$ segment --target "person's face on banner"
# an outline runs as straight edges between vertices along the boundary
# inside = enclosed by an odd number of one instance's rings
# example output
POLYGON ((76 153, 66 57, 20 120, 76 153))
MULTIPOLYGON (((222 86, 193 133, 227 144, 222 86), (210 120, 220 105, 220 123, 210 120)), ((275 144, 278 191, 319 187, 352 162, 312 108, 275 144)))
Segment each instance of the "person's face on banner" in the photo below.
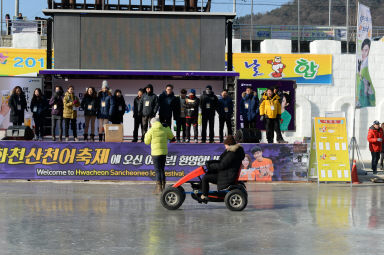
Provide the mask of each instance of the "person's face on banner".
POLYGON ((370 50, 369 45, 365 45, 362 49, 362 59, 364 60, 369 56, 369 52, 370 50))
POLYGON ((288 104, 285 96, 283 96, 282 103, 281 104, 281 108, 284 109, 289 105, 289 102, 288 104))
POLYGON ((245 157, 242 162, 243 169, 248 169, 248 167, 250 163, 248 157, 245 157))
POLYGON ((263 157, 262 156, 262 151, 256 151, 253 155, 255 159, 255 160, 260 161, 262 161, 263 157))

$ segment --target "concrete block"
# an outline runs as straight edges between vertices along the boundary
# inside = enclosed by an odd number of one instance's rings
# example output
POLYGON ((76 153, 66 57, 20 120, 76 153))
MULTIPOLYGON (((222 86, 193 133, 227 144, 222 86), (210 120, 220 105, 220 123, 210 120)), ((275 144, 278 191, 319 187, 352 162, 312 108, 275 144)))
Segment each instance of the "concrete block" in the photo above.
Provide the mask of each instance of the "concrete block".
POLYGON ((268 39, 263 41, 262 41, 260 45, 260 52, 263 53, 285 54, 289 54, 292 52, 291 48, 292 48, 291 44, 291 40, 275 39, 268 39))
POLYGON ((13 35, 13 40, 12 44, 13 48, 36 49, 39 49, 41 46, 41 40, 40 35, 39 35, 36 33, 16 33, 14 34, 13 35))
POLYGON ((317 40, 310 43, 310 53, 313 54, 332 54, 336 55, 341 54, 341 43, 340 41, 330 40, 317 40))

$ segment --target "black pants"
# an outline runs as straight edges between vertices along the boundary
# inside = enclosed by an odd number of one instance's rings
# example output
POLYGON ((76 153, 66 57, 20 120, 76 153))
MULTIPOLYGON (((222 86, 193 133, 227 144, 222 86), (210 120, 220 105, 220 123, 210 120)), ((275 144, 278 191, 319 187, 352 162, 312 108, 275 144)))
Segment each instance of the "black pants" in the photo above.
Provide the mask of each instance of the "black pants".
POLYGON ((372 158, 372 164, 371 162, 372 166, 371 167, 374 173, 378 172, 377 171, 377 168, 378 162, 380 158, 380 152, 371 152, 372 158))
POLYGON ((202 142, 204 142, 206 141, 207 131, 207 126, 209 123, 209 139, 210 141, 214 141, 214 115, 212 116, 202 115, 202 142))
POLYGON ((249 121, 245 119, 244 120, 244 128, 256 128, 256 120, 249 121))
POLYGON ((232 135, 232 122, 231 118, 226 118, 220 117, 219 120, 219 130, 220 142, 224 142, 223 141, 224 125, 226 124, 227 125, 228 135, 232 135))
POLYGON ((202 179, 202 192, 204 196, 208 196, 209 190, 209 183, 217 184, 217 174, 211 174, 207 173, 202 179))
POLYGON ((197 140, 198 138, 198 119, 196 118, 186 118, 186 136, 187 140, 190 140, 191 134, 191 126, 193 126, 194 132, 194 139, 197 140))
POLYGON ((39 137, 43 137, 43 125, 44 119, 41 115, 40 117, 34 117, 33 120, 34 118, 35 128, 35 136, 39 137))
POLYGON ((161 155, 157 156, 152 156, 155 170, 156 174, 156 181, 163 182, 167 181, 166 180, 165 173, 166 155, 161 155))
POLYGON ((276 132, 277 141, 281 141, 284 140, 281 133, 280 128, 280 119, 276 118, 272 119, 270 118, 266 118, 265 121, 266 132, 267 138, 268 143, 273 143, 274 141, 274 132, 276 132))
POLYGON ((380 161, 381 163, 380 164, 381 168, 383 168, 384 156, 384 152, 382 152, 380 153, 381 157, 380 161))
POLYGON ((55 137, 56 133, 56 125, 58 121, 59 125, 59 135, 60 139, 62 137, 63 129, 63 117, 61 116, 56 115, 52 115, 52 137, 55 137))
POLYGON ((13 122, 14 127, 15 126, 19 126, 23 125, 23 122, 17 121, 19 122, 13 122))
POLYGON ((69 128, 70 126, 73 132, 73 137, 76 138, 77 138, 77 122, 76 124, 77 119, 74 119, 64 118, 65 124, 65 137, 68 138, 69 136, 69 128))
POLYGON ((148 130, 150 122, 152 118, 148 116, 143 116, 142 119, 142 128, 143 138, 148 130))
POLYGON ((138 132, 139 128, 141 128, 142 138, 141 136, 141 141, 143 141, 144 140, 143 135, 143 129, 142 118, 141 116, 139 117, 135 117, 134 120, 134 127, 133 136, 133 140, 136 141, 138 140, 138 132))
POLYGON ((177 140, 180 140, 180 132, 182 132, 182 139, 185 140, 186 138, 186 118, 178 118, 178 120, 176 122, 177 126, 176 135, 177 140))
POLYGON ((169 117, 159 116, 160 121, 163 125, 164 123, 168 125, 167 126, 171 128, 172 131, 171 125, 172 127, 172 117, 169 117))

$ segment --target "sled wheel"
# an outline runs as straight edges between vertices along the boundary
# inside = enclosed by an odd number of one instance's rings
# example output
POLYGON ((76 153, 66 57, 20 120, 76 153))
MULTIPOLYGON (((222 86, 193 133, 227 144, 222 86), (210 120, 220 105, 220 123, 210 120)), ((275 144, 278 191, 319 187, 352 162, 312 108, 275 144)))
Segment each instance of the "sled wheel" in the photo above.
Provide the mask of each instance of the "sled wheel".
POLYGON ((179 208, 183 203, 185 199, 185 193, 182 193, 179 188, 175 188, 171 186, 169 186, 162 192, 161 197, 161 203, 163 206, 164 207, 169 210, 175 210, 179 208))
POLYGON ((225 199, 225 201, 224 199, 227 208, 232 211, 242 211, 247 205, 247 195, 244 191, 237 189, 233 190, 232 190, 226 194, 225 199))

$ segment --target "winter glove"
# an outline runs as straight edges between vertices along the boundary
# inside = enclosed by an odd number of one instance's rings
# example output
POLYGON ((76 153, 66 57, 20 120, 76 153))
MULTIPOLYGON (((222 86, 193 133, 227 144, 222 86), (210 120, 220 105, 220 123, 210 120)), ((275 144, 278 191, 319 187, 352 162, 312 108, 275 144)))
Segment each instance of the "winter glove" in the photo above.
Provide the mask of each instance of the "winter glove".
POLYGON ((265 118, 263 114, 260 118, 260 121, 263 122, 265 118))
POLYGON ((382 142, 382 138, 377 138, 378 143, 379 142, 382 142))

